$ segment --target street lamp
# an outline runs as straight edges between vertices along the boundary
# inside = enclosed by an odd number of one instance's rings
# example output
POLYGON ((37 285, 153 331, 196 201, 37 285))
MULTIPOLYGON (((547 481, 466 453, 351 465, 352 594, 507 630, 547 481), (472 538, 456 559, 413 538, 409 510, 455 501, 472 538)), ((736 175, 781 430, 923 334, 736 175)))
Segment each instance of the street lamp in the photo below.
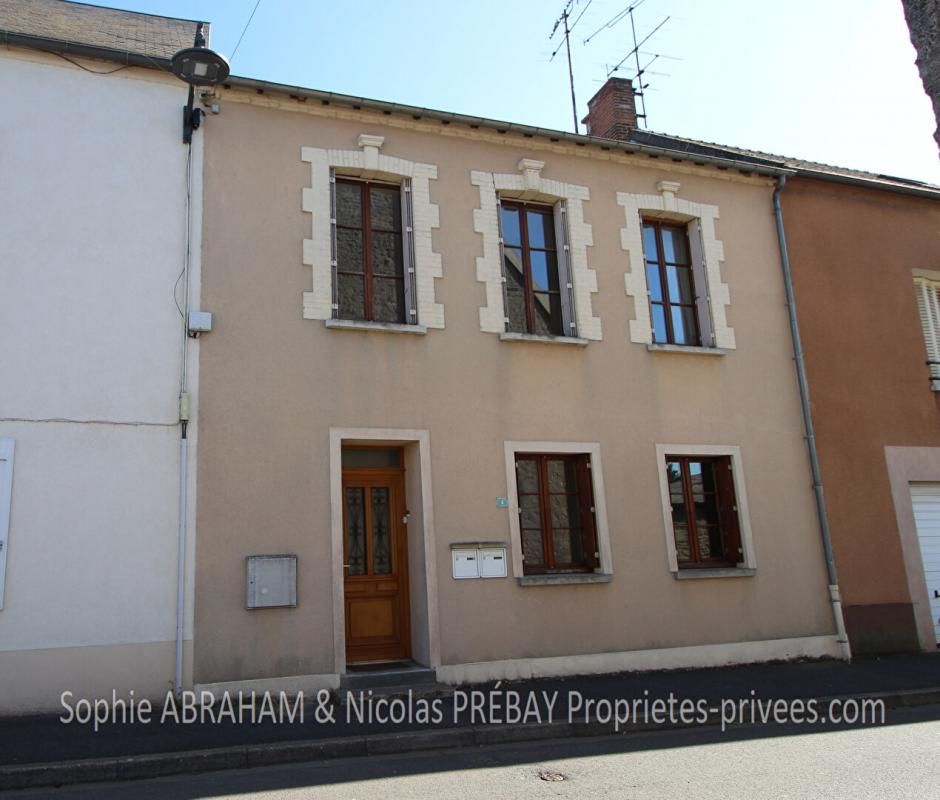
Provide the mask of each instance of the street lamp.
POLYGON ((171 58, 171 68, 174 74, 189 85, 188 101, 183 111, 183 143, 190 144, 192 137, 192 132, 200 127, 202 111, 194 108, 195 87, 216 85, 226 80, 230 72, 229 64, 222 55, 206 48, 203 33, 203 24, 198 22, 194 46, 180 50, 171 58))

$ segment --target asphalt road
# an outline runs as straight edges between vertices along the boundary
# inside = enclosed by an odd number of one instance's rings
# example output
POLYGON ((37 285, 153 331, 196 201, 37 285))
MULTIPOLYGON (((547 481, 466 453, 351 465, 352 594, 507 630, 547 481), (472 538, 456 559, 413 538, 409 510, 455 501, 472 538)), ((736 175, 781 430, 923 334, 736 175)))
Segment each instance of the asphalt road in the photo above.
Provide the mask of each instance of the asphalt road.
POLYGON ((541 743, 403 755, 197 775, 118 784, 100 784, 10 793, 7 798, 58 798, 62 800, 195 800, 199 798, 237 798, 241 800, 420 798, 472 800, 496 798, 593 798, 637 800, 684 798, 733 800, 850 798, 854 800, 924 799, 940 797, 940 706, 891 711, 888 726, 804 733, 795 728, 739 730, 725 735, 717 731, 669 732, 597 739, 559 740, 541 743))

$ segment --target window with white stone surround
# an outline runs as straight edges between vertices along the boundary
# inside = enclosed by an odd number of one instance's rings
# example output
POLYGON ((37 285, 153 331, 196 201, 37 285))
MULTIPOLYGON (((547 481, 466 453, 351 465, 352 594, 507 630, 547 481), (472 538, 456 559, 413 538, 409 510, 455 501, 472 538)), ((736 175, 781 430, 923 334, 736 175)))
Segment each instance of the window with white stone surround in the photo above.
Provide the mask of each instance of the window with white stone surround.
POLYGON ((917 269, 915 273, 915 285, 918 308, 927 357, 926 362, 932 391, 940 391, 940 273, 917 269))
MULTIPOLYGON (((302 147, 301 158, 311 166, 311 185, 303 190, 303 210, 312 216, 312 236, 303 242, 303 263, 312 268, 312 290, 303 294, 303 318, 325 320, 328 326, 424 332, 428 328, 444 328, 444 306, 436 301, 434 281, 442 276, 441 256, 432 247, 432 230, 439 227, 438 206, 430 201, 430 181, 437 178, 437 165, 420 163, 380 154, 385 137, 363 134, 358 137, 359 150, 342 150, 302 147), (384 316, 376 312, 369 320, 343 319, 350 314, 341 314, 339 268, 342 254, 338 252, 336 184, 349 180, 362 182, 364 186, 388 187, 397 185, 401 193, 401 221, 379 225, 375 232, 389 238, 392 234, 401 236, 401 257, 375 256, 390 261, 401 262, 402 323, 398 324, 379 321, 384 316)), ((365 280, 372 281, 371 254, 365 253, 365 280)), ((375 264, 375 286, 381 286, 383 266, 375 264)), ((372 308, 371 295, 366 308, 372 308)), ((371 195, 365 191, 366 203, 371 195)))
POLYGON ((718 206, 692 202, 678 197, 680 186, 679 182, 662 180, 657 185, 658 195, 617 193, 617 203, 624 208, 625 225, 621 230, 621 245, 628 255, 629 270, 625 275, 626 294, 634 299, 635 316, 630 321, 630 335, 633 342, 646 344, 652 349, 670 349, 719 353, 736 348, 734 330, 727 325, 726 308, 731 301, 727 284, 723 283, 720 268, 724 255, 723 243, 716 238, 715 221, 719 216, 718 206), (643 223, 657 222, 686 229, 691 266, 691 286, 698 329, 696 338, 700 347, 691 347, 685 344, 659 343, 655 337, 651 306, 658 306, 651 292, 669 293, 670 286, 650 286, 647 279, 647 264, 659 262, 668 270, 661 254, 644 252, 643 223))
POLYGON ((584 221, 583 203, 589 199, 589 188, 541 177, 545 162, 521 158, 518 173, 506 174, 471 171, 471 182, 480 190, 480 206, 474 210, 474 229, 483 236, 483 254, 477 258, 477 280, 485 285, 486 305, 480 308, 480 329, 510 340, 534 340, 581 344, 602 339, 600 319, 592 313, 592 296, 597 290, 596 272, 588 267, 587 248, 593 245, 592 226, 584 221), (539 233, 521 232, 518 242, 505 240, 501 226, 503 202, 535 220, 547 210, 551 210, 554 226, 539 225, 539 233), (515 264, 514 257, 518 262, 520 290, 523 282, 528 304, 529 326, 521 333, 508 305, 519 299, 511 296, 506 270, 515 264), (541 330, 531 305, 543 304, 548 316, 560 316, 561 320, 548 326, 552 333, 541 330), (533 261, 537 257, 544 260, 548 275, 540 277, 533 261), (561 304, 556 310, 547 311, 555 301, 561 304))

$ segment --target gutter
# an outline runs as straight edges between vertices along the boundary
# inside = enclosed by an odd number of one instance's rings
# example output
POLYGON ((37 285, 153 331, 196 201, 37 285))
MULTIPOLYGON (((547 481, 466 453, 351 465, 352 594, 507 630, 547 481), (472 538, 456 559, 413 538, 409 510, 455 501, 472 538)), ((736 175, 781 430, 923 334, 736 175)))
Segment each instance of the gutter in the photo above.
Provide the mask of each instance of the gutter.
MULTIPOLYGON (((444 124, 464 124, 472 128, 486 128, 502 133, 516 133, 528 138, 545 138, 554 142, 561 141, 577 145, 664 158, 775 178, 781 175, 795 175, 940 200, 940 189, 892 183, 798 167, 788 167, 783 161, 774 165, 760 164, 733 158, 689 153, 685 151, 580 134, 442 111, 241 77, 233 76, 222 85, 225 89, 236 88, 252 91, 258 94, 272 93, 285 95, 301 101, 312 99, 327 105, 334 103, 357 109, 377 111, 387 115, 399 114, 413 118, 438 120, 444 124)), ((154 68, 170 72, 170 60, 119 50, 0 30, 0 44, 15 45, 61 55, 67 54, 105 60, 131 66, 154 68)))
POLYGON ((780 195, 786 183, 786 175, 780 175, 773 193, 773 204, 786 296, 788 316, 799 388, 802 416, 810 462, 817 517, 825 558, 829 595, 839 644, 844 660, 851 661, 851 649, 846 631, 827 515, 809 394, 809 390, 798 322, 780 195))
POLYGON ((286 95, 297 100, 316 100, 325 105, 336 104, 358 109, 378 111, 386 115, 399 114, 417 120, 424 119, 437 120, 446 125, 454 123, 466 125, 472 128, 486 128, 502 133, 513 133, 529 138, 546 138, 554 142, 567 142, 583 147, 597 147, 601 149, 641 154, 741 171, 745 173, 771 177, 794 173, 792 169, 748 162, 737 159, 695 154, 662 147, 591 136, 520 124, 376 100, 234 76, 221 84, 226 89, 238 88, 260 94, 270 93, 286 95))
POLYGON ((0 44, 19 46, 60 55, 71 55, 99 59, 126 65, 161 69, 170 72, 170 59, 157 58, 141 54, 107 48, 3 30, 0 30, 0 44))

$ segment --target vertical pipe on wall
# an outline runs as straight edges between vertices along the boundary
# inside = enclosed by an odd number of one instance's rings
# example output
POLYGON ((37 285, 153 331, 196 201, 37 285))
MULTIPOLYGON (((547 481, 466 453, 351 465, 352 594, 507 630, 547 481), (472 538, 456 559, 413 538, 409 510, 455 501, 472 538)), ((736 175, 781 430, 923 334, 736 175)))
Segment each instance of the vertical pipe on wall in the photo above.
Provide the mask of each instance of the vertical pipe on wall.
POLYGON ((187 385, 188 349, 188 316, 190 301, 190 275, 192 216, 192 157, 193 145, 191 139, 187 148, 185 175, 185 211, 183 267, 181 277, 183 290, 181 363, 179 403, 180 438, 179 459, 177 580, 175 643, 174 693, 177 697, 181 696, 183 681, 183 657, 185 610, 185 573, 188 459, 187 429, 190 413, 187 385))
POLYGON ((851 660, 851 650, 845 627, 822 482, 803 353, 798 323, 780 195, 786 183, 786 175, 779 175, 773 194, 773 205, 786 295, 789 323, 799 387, 802 415, 810 462, 816 509, 826 564, 829 595, 842 657, 846 660, 851 660))

